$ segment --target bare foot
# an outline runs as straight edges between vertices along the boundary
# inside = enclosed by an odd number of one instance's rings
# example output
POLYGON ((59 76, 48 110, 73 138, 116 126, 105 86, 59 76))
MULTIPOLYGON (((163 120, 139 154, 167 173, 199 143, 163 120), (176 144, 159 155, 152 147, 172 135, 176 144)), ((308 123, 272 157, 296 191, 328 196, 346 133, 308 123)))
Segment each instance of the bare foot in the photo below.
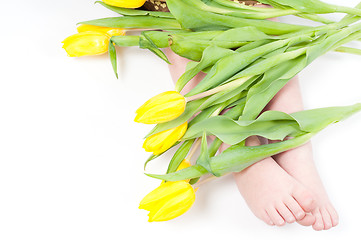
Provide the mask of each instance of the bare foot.
MULTIPOLYGON (((331 203, 328 197, 325 189, 320 178, 313 160, 311 143, 308 143, 302 146, 277 155, 273 157, 284 170, 290 175, 296 179, 306 187, 313 192, 316 202, 316 207, 312 212, 316 220, 313 224, 313 228, 316 230, 326 230, 337 225, 338 223, 338 215, 331 203)), ((268 105, 266 109, 269 110, 276 110, 290 113, 303 110, 302 98, 297 77, 288 82, 284 87, 272 100, 268 105)), ((302 221, 298 222, 303 225, 306 224, 302 221)))
MULTIPOLYGON (((286 223, 292 223, 296 221, 301 221, 305 225, 310 225, 315 222, 315 217, 310 214, 305 214, 314 210, 315 206, 314 197, 311 192, 307 190, 304 186, 284 171, 271 157, 269 157, 247 168, 239 173, 235 173, 234 176, 239 190, 248 205, 254 214, 269 225, 274 225, 281 226, 286 223)), ((258 137, 250 137, 247 141, 247 145, 259 145, 258 137)), ((224 144, 220 150, 222 151, 229 147, 224 144)))
MULTIPOLYGON (((288 173, 312 191, 315 197, 316 202, 316 208, 312 212, 315 218, 315 221, 312 226, 316 230, 326 230, 336 226, 339 221, 338 215, 335 209, 329 199, 326 191, 319 176, 313 161, 311 143, 307 143, 307 144, 298 148, 285 152, 274 157, 282 168, 288 173)), ((303 224, 303 220, 298 223, 303 224)))

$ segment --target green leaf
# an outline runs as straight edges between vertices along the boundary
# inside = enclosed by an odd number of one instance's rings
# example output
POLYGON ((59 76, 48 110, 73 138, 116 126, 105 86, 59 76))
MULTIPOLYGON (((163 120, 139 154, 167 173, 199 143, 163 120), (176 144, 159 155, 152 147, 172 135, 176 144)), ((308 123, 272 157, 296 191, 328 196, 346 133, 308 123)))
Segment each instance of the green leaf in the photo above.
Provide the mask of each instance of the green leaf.
POLYGON ((157 155, 151 154, 149 158, 145 161, 144 165, 144 169, 145 171, 147 164, 148 166, 148 163, 159 157, 161 154, 157 155))
POLYGON ((225 31, 221 34, 212 39, 212 41, 216 42, 217 41, 231 41, 246 42, 250 42, 259 40, 270 39, 274 39, 274 37, 272 37, 264 33, 253 26, 248 26, 244 27, 238 27, 225 31))
POLYGON ((264 45, 260 46, 260 47, 239 53, 237 53, 222 57, 212 68, 205 78, 196 85, 186 96, 192 96, 204 91, 208 90, 219 85, 233 76, 244 68, 264 55, 271 52, 275 50, 283 47, 289 43, 289 40, 281 40, 264 45), (236 62, 238 64, 233 64, 236 62))
POLYGON ((232 28, 253 26, 266 34, 277 35, 296 31, 301 30, 307 28, 306 26, 302 26, 269 21, 268 20, 248 19, 231 16, 227 16, 220 14, 213 13, 205 11, 199 8, 199 4, 203 4, 198 0, 167 0, 168 7, 173 16, 180 22, 183 28, 195 30, 197 31, 202 30, 222 30, 232 28))
POLYGON ((326 13, 343 12, 356 15, 361 16, 361 12, 359 9, 340 6, 335 5, 326 3, 318 0, 260 0, 260 2, 272 5, 273 6, 279 7, 279 5, 283 6, 284 7, 290 7, 306 13, 326 13))
POLYGON ((343 120, 361 110, 361 102, 353 105, 348 106, 336 107, 331 107, 307 110, 290 114, 298 123, 301 129, 305 131, 312 132, 318 132, 326 127, 330 124, 338 122, 343 120))
POLYGON ((180 29, 181 27, 177 21, 173 19, 163 18, 148 16, 127 16, 123 17, 115 17, 105 18, 87 21, 81 22, 78 24, 85 24, 105 27, 120 28, 130 28, 151 29, 163 29, 167 30, 176 29, 180 29))
POLYGON ((208 150, 207 137, 206 132, 204 132, 202 136, 201 148, 201 152, 196 162, 196 164, 201 166, 205 168, 208 172, 212 172, 211 171, 209 163, 210 159, 210 155, 208 150))
POLYGON ((194 140, 190 140, 183 142, 183 143, 177 150, 173 156, 168 166, 167 173, 170 173, 175 172, 181 163, 186 157, 192 146, 195 140, 193 139, 194 140))
POLYGON ((251 136, 261 136, 273 140, 282 140, 287 136, 298 136, 307 133, 314 133, 321 130, 330 124, 340 121, 361 110, 361 104, 354 104, 356 105, 341 107, 332 107, 301 111, 292 114, 288 114, 277 111, 268 111, 261 114, 255 121, 248 121, 240 120, 236 121, 226 116, 217 116, 206 119, 191 126, 187 131, 183 139, 194 138, 201 136, 205 131, 210 135, 214 135, 224 142, 230 145, 237 144, 251 136))
POLYGON ((147 32, 142 32, 141 37, 140 35, 139 46, 140 48, 147 49, 154 53, 157 56, 163 60, 167 63, 170 64, 170 63, 167 57, 162 50, 160 50, 154 42, 148 37, 147 32))
POLYGON ((189 62, 193 65, 189 65, 185 72, 182 75, 178 80, 175 87, 176 91, 181 91, 188 82, 200 72, 204 69, 213 65, 220 59, 224 57, 229 55, 234 54, 234 51, 216 46, 214 45, 210 45, 203 51, 201 60, 197 63, 198 62, 189 62))
POLYGON ((206 169, 199 165, 194 165, 187 168, 171 173, 162 175, 156 174, 151 174, 145 173, 147 176, 167 181, 176 181, 190 179, 197 178, 209 172, 206 169))
POLYGON ((203 131, 208 133, 208 135, 214 135, 224 142, 230 145, 238 144, 247 138, 254 135, 260 136, 274 140, 283 140, 286 136, 297 135, 304 133, 300 128, 297 122, 293 118, 282 112, 270 111, 263 113, 256 121, 235 121, 228 117, 224 116, 215 116, 198 123, 190 127, 183 138, 185 139, 199 137, 203 131))
POLYGON ((288 140, 275 143, 257 146, 252 146, 234 145, 229 148, 220 154, 211 158, 209 161, 209 167, 211 171, 197 164, 182 170, 172 173, 163 175, 147 174, 148 176, 168 181, 176 181, 201 177, 203 175, 210 172, 216 176, 221 176, 230 172, 238 172, 255 163, 267 157, 295 148, 308 142, 310 138, 329 124, 335 122, 339 121, 361 110, 361 104, 359 103, 351 106, 330 108, 324 109, 304 111, 299 113, 295 113, 291 115, 284 114, 281 118, 288 119, 290 115, 294 119, 295 119, 302 129, 314 131, 311 133, 304 134, 288 140))
POLYGON ((112 41, 111 39, 109 42, 109 55, 113 70, 115 74, 117 79, 118 79, 117 66, 117 57, 116 50, 112 41))
POLYGON ((280 65, 276 68, 271 69, 265 73, 261 81, 254 85, 249 91, 245 108, 242 117, 243 120, 253 120, 260 114, 263 109, 268 103, 287 82, 292 78, 300 71, 304 68, 305 64, 305 56, 301 56, 301 57, 288 61, 280 65))
POLYGON ((272 156, 277 154, 297 147, 304 144, 309 141, 313 134, 307 134, 288 140, 276 143, 269 144, 257 146, 242 146, 234 145, 230 147, 224 151, 220 154, 210 159, 210 166, 214 175, 218 177, 230 172, 238 172, 243 170, 249 166, 267 157, 272 156))

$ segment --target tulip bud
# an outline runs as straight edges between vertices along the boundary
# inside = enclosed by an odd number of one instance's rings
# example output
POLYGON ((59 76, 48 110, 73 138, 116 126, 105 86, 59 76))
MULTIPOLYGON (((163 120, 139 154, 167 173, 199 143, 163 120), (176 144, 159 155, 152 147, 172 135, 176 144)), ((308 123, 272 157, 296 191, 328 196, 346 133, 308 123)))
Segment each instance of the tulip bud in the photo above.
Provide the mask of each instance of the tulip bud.
POLYGON ((138 8, 142 6, 146 1, 147 0, 103 0, 103 2, 109 5, 118 7, 127 8, 138 8))
POLYGON ((181 125, 177 127, 166 130, 150 136, 144 141, 143 148, 148 152, 153 152, 154 155, 158 155, 164 152, 174 145, 178 140, 182 138, 186 131, 188 126, 188 125, 187 121, 181 125))
POLYGON ((183 95, 175 91, 169 91, 162 93, 155 96, 150 99, 145 103, 136 111, 137 115, 134 121, 136 122, 148 124, 156 124, 170 121, 180 116, 184 112, 186 104, 186 100, 183 95))
POLYGON ((76 57, 92 55, 97 55, 105 53, 108 51, 108 47, 110 36, 106 34, 100 32, 92 31, 87 31, 85 32, 81 32, 73 35, 67 38, 63 42, 63 47, 70 57, 76 57))
POLYGON ((169 182, 163 183, 157 188, 144 197, 140 204, 139 208, 149 211, 149 222, 156 221, 167 221, 175 218, 181 215, 187 211, 193 204, 195 200, 195 191, 191 185, 185 181, 177 181, 175 182, 169 182))
POLYGON ((93 31, 100 32, 106 34, 107 34, 110 36, 114 36, 125 35, 125 30, 121 28, 114 28, 97 26, 93 25, 82 24, 77 27, 77 31, 80 33, 81 32, 93 31))

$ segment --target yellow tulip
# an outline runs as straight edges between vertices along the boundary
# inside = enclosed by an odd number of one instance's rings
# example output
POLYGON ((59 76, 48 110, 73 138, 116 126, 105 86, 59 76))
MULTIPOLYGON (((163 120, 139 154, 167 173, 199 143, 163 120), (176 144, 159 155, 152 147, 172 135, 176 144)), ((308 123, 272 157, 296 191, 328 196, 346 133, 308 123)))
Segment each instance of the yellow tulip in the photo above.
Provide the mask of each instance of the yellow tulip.
POLYGON ((76 57, 93 55, 97 55, 105 53, 108 51, 108 47, 110 36, 101 32, 91 31, 87 31, 85 32, 81 32, 73 35, 67 38, 63 42, 63 47, 70 57, 76 57))
POLYGON ((156 124, 170 121, 180 116, 184 112, 186 104, 186 100, 183 95, 175 91, 169 91, 162 93, 155 96, 150 99, 139 108, 136 112, 136 117, 134 121, 136 122, 148 124, 156 124))
POLYGON ((148 152, 153 152, 154 156, 160 154, 164 152, 174 145, 178 140, 182 138, 186 131, 188 126, 188 125, 187 121, 181 125, 177 127, 166 130, 150 136, 144 141, 143 148, 148 152))
POLYGON ((77 31, 80 33, 81 32, 94 31, 103 33, 108 35, 111 36, 125 35, 125 30, 121 28, 114 28, 97 26, 84 24, 82 24, 77 27, 77 31))
POLYGON ((109 5, 116 6, 116 7, 129 8, 138 8, 142 6, 146 1, 147 0, 103 0, 103 2, 109 5))
POLYGON ((144 197, 140 204, 139 208, 149 211, 149 222, 158 221, 167 221, 175 218, 181 215, 191 208, 195 200, 195 191, 191 185, 185 181, 178 181, 174 182, 166 182, 162 184, 157 188, 144 197))

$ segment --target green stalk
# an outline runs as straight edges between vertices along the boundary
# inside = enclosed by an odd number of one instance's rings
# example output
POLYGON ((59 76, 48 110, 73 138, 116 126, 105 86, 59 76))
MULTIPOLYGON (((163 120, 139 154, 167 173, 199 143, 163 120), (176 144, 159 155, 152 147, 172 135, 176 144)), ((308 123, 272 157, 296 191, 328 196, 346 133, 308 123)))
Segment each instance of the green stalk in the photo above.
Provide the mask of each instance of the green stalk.
POLYGON ((131 35, 127 36, 113 36, 111 39, 111 41, 117 45, 117 46, 122 47, 139 46, 139 36, 134 36, 131 35))
POLYGON ((188 97, 186 99, 187 102, 192 101, 206 97, 210 96, 217 93, 228 90, 231 90, 235 88, 240 86, 252 77, 254 76, 247 76, 245 77, 241 77, 235 80, 223 85, 217 87, 207 91, 203 92, 199 94, 188 97))
POLYGON ((335 22, 329 19, 316 14, 311 14, 304 13, 300 14, 296 14, 296 16, 306 19, 311 20, 315 22, 319 22, 325 24, 330 24, 335 23, 335 22))
POLYGON ((359 49, 348 47, 339 47, 337 48, 333 51, 339 52, 353 54, 357 55, 361 55, 361 49, 359 49))
POLYGON ((345 13, 347 13, 351 15, 361 16, 361 9, 353 8, 342 6, 337 6, 336 12, 345 13))

